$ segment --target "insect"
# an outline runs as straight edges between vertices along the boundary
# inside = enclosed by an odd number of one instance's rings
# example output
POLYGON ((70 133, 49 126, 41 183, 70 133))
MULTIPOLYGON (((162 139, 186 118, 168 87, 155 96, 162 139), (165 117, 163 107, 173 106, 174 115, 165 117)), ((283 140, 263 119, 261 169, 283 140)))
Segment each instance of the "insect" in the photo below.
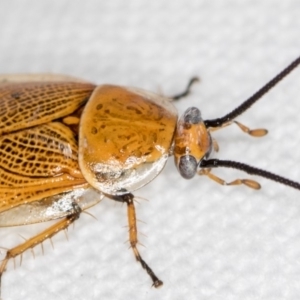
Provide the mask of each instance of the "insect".
MULTIPOLYGON (((269 172, 238 162, 210 158, 213 151, 219 149, 210 132, 235 123, 244 132, 255 137, 263 136, 268 132, 264 129, 251 129, 235 120, 239 116, 300 64, 300 56, 257 92, 233 111, 221 118, 203 121, 199 108, 189 107, 179 119, 171 98, 165 97, 139 89, 110 85, 96 85, 65 76, 2 76, 0 86, 0 227, 23 225, 59 219, 55 224, 17 246, 8 250, 4 259, 0 265, 0 280, 6 268, 8 262, 69 226, 78 219, 82 211, 96 204, 105 196, 113 200, 127 204, 130 244, 136 259, 150 276, 155 288, 164 284, 142 258, 137 247, 138 239, 133 192, 154 179, 162 170, 169 156, 173 155, 177 169, 183 178, 189 179, 197 175, 204 175, 223 185, 238 185, 243 184, 254 189, 260 189, 259 183, 250 179, 238 179, 228 183, 213 174, 210 169, 221 167, 232 168, 269 179, 300 190, 300 184, 269 172)), ((192 80, 186 91, 173 99, 181 98, 189 93, 192 80)))

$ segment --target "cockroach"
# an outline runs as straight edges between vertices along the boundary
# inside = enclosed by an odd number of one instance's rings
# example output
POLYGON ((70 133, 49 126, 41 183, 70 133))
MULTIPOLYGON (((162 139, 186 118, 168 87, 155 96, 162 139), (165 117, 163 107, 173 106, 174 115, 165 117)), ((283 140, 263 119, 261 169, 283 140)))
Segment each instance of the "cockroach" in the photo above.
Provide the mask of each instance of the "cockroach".
POLYGON ((24 225, 58 219, 57 223, 6 252, 6 256, 0 265, 0 280, 9 260, 34 247, 68 227, 79 218, 81 212, 96 204, 105 196, 113 200, 127 204, 130 244, 136 259, 147 272, 156 288, 163 284, 140 255, 137 246, 138 240, 133 192, 150 182, 162 171, 169 156, 173 155, 177 169, 183 178, 189 179, 197 175, 205 175, 222 185, 245 185, 254 189, 260 189, 259 183, 250 179, 237 179, 228 183, 211 172, 213 168, 221 167, 237 169, 252 175, 257 175, 300 190, 299 183, 261 169, 239 162, 211 158, 213 150, 218 150, 217 142, 211 136, 212 131, 235 124, 244 132, 254 137, 261 137, 268 133, 265 129, 251 129, 235 120, 300 64, 300 56, 252 96, 231 112, 219 119, 203 120, 200 110, 195 107, 189 107, 178 120, 176 110, 171 101, 186 96, 190 91, 191 81, 184 93, 173 97, 166 97, 139 89, 112 85, 97 85, 70 77, 57 75, 0 76, 0 227, 24 225))

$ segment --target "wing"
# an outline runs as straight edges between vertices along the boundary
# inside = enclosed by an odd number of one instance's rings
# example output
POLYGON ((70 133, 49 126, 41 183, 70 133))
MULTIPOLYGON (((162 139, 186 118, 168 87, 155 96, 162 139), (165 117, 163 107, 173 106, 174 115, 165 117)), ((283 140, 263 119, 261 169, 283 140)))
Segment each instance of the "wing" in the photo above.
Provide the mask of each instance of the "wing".
POLYGON ((42 199, 42 200, 20 205, 12 209, 0 213, 0 227, 24 225, 35 223, 48 221, 68 216, 75 212, 74 204, 79 205, 82 210, 84 210, 100 202, 104 195, 100 192, 90 187, 90 186, 86 184, 71 191, 62 193, 42 199))
POLYGON ((59 122, 52 122, 46 124, 4 135, 0 139, 0 212, 21 205, 72 190, 76 187, 86 183, 79 169, 78 162, 78 144, 74 134, 67 126, 59 122))
MULTIPOLYGON (((80 115, 75 113, 81 110, 94 89, 94 85, 88 83, 60 81, 59 76, 51 81, 36 82, 32 77, 29 82, 25 82, 21 79, 14 76, 5 83, 0 84, 0 219, 14 218, 10 221, 4 221, 0 224, 25 224, 24 219, 30 218, 30 211, 38 211, 37 207, 44 207, 39 213, 35 213, 31 218, 36 222, 49 219, 45 214, 47 206, 57 202, 61 198, 65 199, 66 195, 75 195, 75 191, 87 185, 79 169, 78 162, 78 143, 76 133, 72 127, 72 113, 79 120, 80 115), (19 221, 15 218, 24 215, 19 221)), ((64 215, 56 214, 57 218, 64 215)), ((54 214, 50 219, 55 218, 54 214)))
POLYGON ((4 134, 47 123, 60 118, 70 115, 87 102, 95 87, 93 84, 76 82, 33 82, 11 83, 0 84, 0 136, 4 134))

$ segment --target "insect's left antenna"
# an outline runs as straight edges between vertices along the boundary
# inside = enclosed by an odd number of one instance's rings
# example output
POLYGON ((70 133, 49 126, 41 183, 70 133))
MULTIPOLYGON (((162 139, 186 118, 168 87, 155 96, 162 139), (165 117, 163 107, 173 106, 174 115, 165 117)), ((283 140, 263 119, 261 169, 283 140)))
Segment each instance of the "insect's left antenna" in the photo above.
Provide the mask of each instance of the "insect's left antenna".
POLYGON ((202 160, 200 164, 201 169, 202 168, 214 168, 221 167, 237 169, 245 172, 252 175, 255 175, 266 178, 273 181, 280 183, 284 185, 289 186, 298 190, 300 190, 300 183, 291 180, 273 173, 257 168, 251 166, 243 163, 227 160, 211 159, 207 159, 209 160, 202 160))
POLYGON ((281 72, 276 76, 260 89, 253 95, 245 101, 238 107, 228 114, 221 118, 206 120, 204 122, 207 128, 216 127, 220 127, 224 124, 229 122, 233 120, 244 112, 251 107, 251 106, 276 85, 300 64, 300 57, 297 58, 281 72))

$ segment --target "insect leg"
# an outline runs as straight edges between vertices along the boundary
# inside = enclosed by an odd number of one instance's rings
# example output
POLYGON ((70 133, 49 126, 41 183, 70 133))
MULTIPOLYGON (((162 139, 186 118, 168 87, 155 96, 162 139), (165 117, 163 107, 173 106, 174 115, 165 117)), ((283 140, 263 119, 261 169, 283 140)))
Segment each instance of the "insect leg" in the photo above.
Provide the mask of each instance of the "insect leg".
POLYGON ((257 182, 253 180, 247 179, 237 179, 229 183, 222 179, 211 173, 211 169, 207 168, 208 169, 201 169, 198 171, 198 175, 205 175, 212 180, 222 185, 241 185, 243 184, 249 187, 257 190, 261 188, 260 184, 257 182))
POLYGON ((10 259, 22 254, 24 252, 29 249, 31 249, 40 244, 45 240, 52 237, 56 234, 62 230, 67 229, 74 221, 78 219, 81 212, 81 208, 76 204, 74 204, 74 213, 61 220, 43 231, 37 235, 27 240, 14 248, 10 249, 6 252, 6 256, 2 262, 0 266, 0 295, 1 293, 1 279, 4 272, 6 268, 7 264, 10 259))
POLYGON ((134 198, 133 194, 129 193, 124 195, 118 196, 111 196, 110 198, 117 201, 122 202, 127 204, 128 223, 129 225, 129 239, 131 247, 132 248, 137 261, 141 263, 142 266, 146 271, 151 278, 153 282, 153 286, 157 288, 161 286, 163 283, 155 274, 145 261, 142 258, 137 248, 138 239, 137 237, 137 233, 136 216, 134 202, 134 198))
POLYGON ((213 127, 209 128, 209 131, 212 132, 223 128, 229 126, 233 124, 236 124, 243 132, 248 134, 253 137, 260 137, 264 136, 269 132, 265 129, 260 128, 256 129, 251 129, 241 123, 237 121, 230 121, 226 123, 225 123, 218 127, 213 127))

